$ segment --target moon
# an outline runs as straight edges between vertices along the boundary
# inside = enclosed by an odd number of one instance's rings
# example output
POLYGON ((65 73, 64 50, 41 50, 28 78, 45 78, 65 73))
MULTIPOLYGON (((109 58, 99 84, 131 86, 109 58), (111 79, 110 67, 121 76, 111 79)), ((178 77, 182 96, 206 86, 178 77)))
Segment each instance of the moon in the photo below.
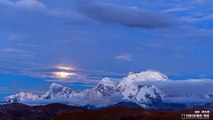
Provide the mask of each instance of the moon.
POLYGON ((61 71, 63 72, 53 72, 53 75, 58 78, 68 78, 72 76, 75 76, 76 74, 77 73, 65 72, 61 71))
POLYGON ((64 79, 69 78, 69 77, 77 75, 77 74, 73 72, 69 72, 67 71, 71 70, 69 71, 74 70, 76 69, 73 67, 60 65, 53 67, 56 68, 62 71, 52 72, 52 73, 54 77, 64 79))

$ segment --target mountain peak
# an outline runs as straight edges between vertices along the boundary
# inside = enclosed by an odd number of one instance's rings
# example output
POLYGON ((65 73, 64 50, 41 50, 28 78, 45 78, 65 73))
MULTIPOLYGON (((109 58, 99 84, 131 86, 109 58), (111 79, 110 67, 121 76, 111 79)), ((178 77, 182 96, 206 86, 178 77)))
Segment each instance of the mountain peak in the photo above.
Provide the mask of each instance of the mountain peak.
POLYGON ((164 81, 168 80, 168 77, 165 75, 157 71, 149 70, 148 70, 144 72, 136 73, 130 72, 127 77, 123 78, 126 80, 142 81, 164 81))
POLYGON ((115 93, 116 91, 117 93, 116 85, 117 85, 115 81, 113 81, 109 78, 104 78, 104 80, 103 78, 95 88, 94 86, 95 91, 97 91, 101 93, 102 93, 103 96, 110 96, 110 95, 115 93))
POLYGON ((50 90, 48 91, 43 95, 41 97, 46 99, 57 98, 66 98, 71 97, 69 96, 73 93, 75 93, 79 91, 71 90, 70 88, 62 86, 62 85, 56 83, 52 83, 50 87, 50 90))
POLYGON ((98 85, 101 84, 103 84, 107 86, 113 86, 117 83, 114 81, 113 81, 109 78, 105 78, 101 80, 98 85))
POLYGON ((50 89, 57 88, 59 88, 63 87, 63 86, 57 83, 52 83, 50 87, 50 89))

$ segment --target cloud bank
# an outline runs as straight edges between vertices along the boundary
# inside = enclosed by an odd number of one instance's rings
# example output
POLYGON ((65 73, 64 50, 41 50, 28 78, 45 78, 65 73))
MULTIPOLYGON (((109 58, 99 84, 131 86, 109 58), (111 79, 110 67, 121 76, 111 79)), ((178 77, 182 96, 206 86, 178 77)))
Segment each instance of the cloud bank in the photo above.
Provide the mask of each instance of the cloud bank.
POLYGON ((83 1, 87 3, 83 5, 82 6, 82 2, 80 6, 79 4, 78 7, 79 11, 88 17, 101 22, 108 23, 118 24, 131 27, 136 27, 149 29, 154 28, 165 28, 175 26, 177 21, 169 15, 159 12, 146 11, 136 7, 130 7, 119 5, 106 3, 90 2, 83 1))

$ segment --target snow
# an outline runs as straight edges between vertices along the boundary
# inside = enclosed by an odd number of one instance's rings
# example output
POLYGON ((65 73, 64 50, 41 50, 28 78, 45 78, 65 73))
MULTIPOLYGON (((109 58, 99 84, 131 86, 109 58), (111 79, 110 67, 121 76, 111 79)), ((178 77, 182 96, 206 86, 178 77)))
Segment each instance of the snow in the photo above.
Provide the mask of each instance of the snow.
POLYGON ((148 70, 148 71, 137 73, 130 72, 128 76, 124 78, 125 80, 140 81, 164 81, 168 80, 168 77, 165 75, 161 73, 156 71, 148 70))
POLYGON ((73 94, 77 93, 79 92, 75 90, 71 90, 70 88, 62 86, 62 85, 55 83, 54 83, 50 86, 50 90, 45 93, 45 94, 41 96, 42 99, 46 99, 57 98, 68 98, 73 94))
POLYGON ((116 86, 118 83, 114 81, 113 81, 109 78, 105 78, 101 80, 99 84, 96 85, 93 89, 93 90, 98 92, 102 94, 104 96, 109 96, 119 91, 117 90, 116 86))
POLYGON ((33 93, 29 93, 25 92, 27 93, 23 92, 21 92, 15 95, 12 95, 5 98, 6 100, 6 101, 10 102, 14 102, 28 100, 38 100, 39 99, 38 95, 32 94, 33 93))
POLYGON ((128 79, 128 80, 125 79, 123 80, 119 83, 117 87, 119 88, 121 92, 124 97, 124 99, 130 100, 131 101, 135 101, 148 103, 152 104, 154 102, 161 102, 164 97, 164 95, 162 91, 155 86, 153 85, 149 86, 151 85, 144 85, 143 82, 141 82, 135 81, 137 82, 128 79), (155 99, 157 101, 152 101, 155 99))

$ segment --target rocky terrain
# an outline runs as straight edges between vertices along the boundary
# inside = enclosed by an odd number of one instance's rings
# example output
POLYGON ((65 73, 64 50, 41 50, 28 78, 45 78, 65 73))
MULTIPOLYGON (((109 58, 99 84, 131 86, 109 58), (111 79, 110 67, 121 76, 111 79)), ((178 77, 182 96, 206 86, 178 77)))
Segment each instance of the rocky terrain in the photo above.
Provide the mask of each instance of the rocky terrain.
POLYGON ((187 109, 176 111, 160 110, 150 110, 141 108, 137 106, 131 107, 123 106, 122 104, 118 104, 113 106, 97 110, 91 110, 80 107, 76 107, 62 104, 51 104, 43 106, 28 106, 23 104, 17 103, 11 103, 13 104, 8 104, 0 106, 0 120, 181 120, 181 114, 192 113, 196 110, 209 110, 211 114, 210 115, 210 120, 213 118, 213 109, 209 107, 203 106, 187 109))

